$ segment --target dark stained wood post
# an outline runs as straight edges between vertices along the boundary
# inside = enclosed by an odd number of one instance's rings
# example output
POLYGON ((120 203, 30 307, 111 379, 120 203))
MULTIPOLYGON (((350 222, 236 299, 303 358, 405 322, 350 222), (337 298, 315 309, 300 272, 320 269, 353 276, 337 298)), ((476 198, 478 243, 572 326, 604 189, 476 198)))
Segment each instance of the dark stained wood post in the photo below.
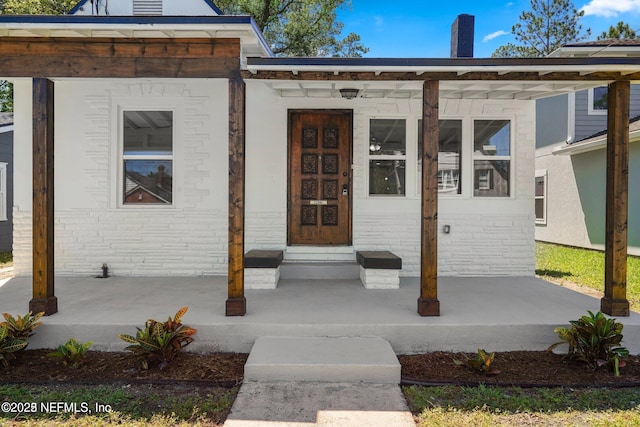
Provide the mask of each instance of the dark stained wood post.
POLYGON ((228 274, 228 298, 226 302, 226 316, 244 316, 246 312, 246 299, 244 295, 244 242, 245 210, 245 120, 246 86, 240 75, 229 77, 229 187, 228 274))
POLYGON ((32 210, 33 232, 33 297, 29 304, 29 310, 35 313, 43 312, 47 315, 57 313, 57 299, 54 294, 54 85, 53 81, 42 78, 35 78, 33 82, 33 206, 32 210))
POLYGON ((422 163, 421 243, 421 268, 420 295, 417 312, 422 316, 440 316, 440 304, 437 298, 437 263, 438 209, 437 205, 438 197, 438 179, 439 123, 438 105, 439 99, 439 81, 425 81, 423 87, 423 114, 422 125, 423 141, 421 157, 422 163))
POLYGON ((608 127, 607 150, 606 218, 605 257, 605 287, 604 296, 601 300, 601 311, 612 316, 630 316, 629 303, 626 296, 627 266, 628 177, 629 161, 629 124, 630 102, 630 81, 616 81, 608 86, 608 127))

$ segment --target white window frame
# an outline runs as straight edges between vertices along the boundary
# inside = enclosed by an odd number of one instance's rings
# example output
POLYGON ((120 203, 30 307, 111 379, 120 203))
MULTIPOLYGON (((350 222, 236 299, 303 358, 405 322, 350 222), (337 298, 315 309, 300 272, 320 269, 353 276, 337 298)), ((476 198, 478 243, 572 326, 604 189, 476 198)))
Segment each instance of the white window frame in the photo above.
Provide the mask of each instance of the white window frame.
MULTIPOLYGON (((543 200, 543 209, 542 218, 539 219, 537 216, 535 216, 535 223, 541 225, 547 225, 547 214, 548 192, 547 193, 548 185, 548 178, 546 170, 535 170, 535 179, 541 178, 543 178, 543 195, 538 197, 535 193, 535 180, 534 181, 534 200, 543 200)), ((534 207, 534 216, 535 214, 535 205, 534 207)))
POLYGON ((0 161, 0 221, 8 221, 8 205, 7 182, 7 168, 8 164, 0 161))
MULTIPOLYGON (((608 109, 594 109, 594 98, 595 100, 594 90, 597 88, 592 88, 588 89, 588 115, 607 115, 608 109)), ((600 86, 598 87, 603 87, 607 89, 608 91, 608 86, 600 86)))
MULTIPOLYGON (((149 210, 153 209, 168 210, 182 207, 182 180, 183 175, 182 146, 181 142, 184 134, 184 100, 180 98, 168 98, 162 99, 150 97, 142 100, 130 98, 114 99, 112 113, 115 118, 113 133, 117 139, 113 145, 112 157, 112 175, 111 208, 127 210, 149 210), (125 111, 171 111, 173 115, 172 156, 172 204, 124 204, 124 160, 130 156, 124 156, 124 124, 123 119, 125 111)), ((155 160, 159 156, 154 156, 155 160)))
MULTIPOLYGON (((367 117, 366 125, 367 127, 366 161, 366 193, 368 198, 406 198, 410 195, 408 185, 410 181, 409 163, 408 159, 410 135, 409 123, 411 122, 410 117, 405 115, 401 116, 373 116, 367 117), (371 134, 371 120, 405 120, 405 155, 372 155, 370 149, 372 135, 371 134), (404 194, 370 194, 370 162, 373 160, 397 160, 405 162, 404 194)), ((417 136, 416 143, 417 145, 417 136)))
POLYGON ((495 117, 478 116, 470 118, 471 136, 470 140, 471 156, 470 176, 469 177, 471 197, 477 199, 505 199, 514 198, 514 180, 515 160, 516 156, 515 151, 515 134, 516 122, 514 117, 495 117), (509 194, 506 196, 475 196, 475 162, 483 160, 488 161, 509 161, 509 194), (502 120, 510 122, 509 145, 509 156, 499 155, 493 156, 476 154, 475 149, 475 121, 490 121, 492 120, 502 120))

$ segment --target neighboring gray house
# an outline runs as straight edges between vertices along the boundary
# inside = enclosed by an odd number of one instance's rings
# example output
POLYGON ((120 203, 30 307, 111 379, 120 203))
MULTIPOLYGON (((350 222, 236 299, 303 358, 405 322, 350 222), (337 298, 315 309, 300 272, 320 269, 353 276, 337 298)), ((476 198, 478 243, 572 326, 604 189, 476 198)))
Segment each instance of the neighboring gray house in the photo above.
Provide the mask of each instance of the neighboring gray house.
MULTIPOLYGON (((536 240, 602 250, 605 242, 606 145, 607 111, 607 87, 603 86, 536 101, 537 122, 536 129, 536 230, 535 234, 536 240)), ((640 255, 640 217, 636 214, 640 209, 640 187, 633 184, 640 181, 640 100, 640 85, 631 85, 630 117, 629 202, 628 237, 628 254, 640 255)), ((565 46, 550 56, 636 56, 640 58, 640 40, 605 40, 565 46)))
POLYGON ((12 251, 12 235, 13 231, 12 220, 13 192, 13 113, 0 113, 0 252, 12 251))

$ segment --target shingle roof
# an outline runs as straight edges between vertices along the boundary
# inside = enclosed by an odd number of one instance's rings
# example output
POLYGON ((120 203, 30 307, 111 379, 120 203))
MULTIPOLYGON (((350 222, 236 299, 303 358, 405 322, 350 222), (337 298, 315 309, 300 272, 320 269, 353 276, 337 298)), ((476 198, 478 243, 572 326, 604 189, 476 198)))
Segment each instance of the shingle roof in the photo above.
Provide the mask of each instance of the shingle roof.
POLYGON ((640 46, 640 39, 602 39, 604 40, 599 40, 570 44, 565 45, 564 47, 593 47, 624 46, 640 46))
POLYGON ((0 126, 8 126, 13 124, 13 113, 0 113, 0 126))

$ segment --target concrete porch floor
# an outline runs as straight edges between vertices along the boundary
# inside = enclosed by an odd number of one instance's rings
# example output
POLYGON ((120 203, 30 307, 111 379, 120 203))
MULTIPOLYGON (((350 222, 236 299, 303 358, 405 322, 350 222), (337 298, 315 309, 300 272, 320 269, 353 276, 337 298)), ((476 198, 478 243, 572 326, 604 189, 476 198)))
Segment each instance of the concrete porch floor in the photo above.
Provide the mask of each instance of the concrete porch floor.
MULTIPOLYGON (((120 333, 131 334, 149 318, 163 320, 183 306, 190 307, 182 322, 198 329, 195 342, 188 348, 192 351, 218 351, 249 352, 258 336, 380 337, 388 341, 397 355, 433 351, 476 351, 480 346, 488 351, 543 350, 558 339, 553 329, 600 307, 600 300, 533 278, 481 277, 439 277, 440 317, 421 317, 415 312, 420 285, 418 278, 403 278, 398 290, 367 290, 356 280, 281 280, 277 290, 246 290, 247 314, 243 317, 224 317, 227 292, 226 277, 187 278, 183 277, 112 277, 105 279, 74 277, 57 277, 55 286, 59 312, 46 318, 30 342, 30 348, 53 348, 72 337, 82 341, 94 341, 93 350, 122 350, 126 344, 117 338, 120 333)), ((0 287, 0 312, 23 315, 28 311, 28 303, 31 298, 31 277, 15 277, 0 287)), ((630 317, 617 319, 624 324, 624 344, 633 354, 640 353, 640 314, 632 313, 630 317)))

